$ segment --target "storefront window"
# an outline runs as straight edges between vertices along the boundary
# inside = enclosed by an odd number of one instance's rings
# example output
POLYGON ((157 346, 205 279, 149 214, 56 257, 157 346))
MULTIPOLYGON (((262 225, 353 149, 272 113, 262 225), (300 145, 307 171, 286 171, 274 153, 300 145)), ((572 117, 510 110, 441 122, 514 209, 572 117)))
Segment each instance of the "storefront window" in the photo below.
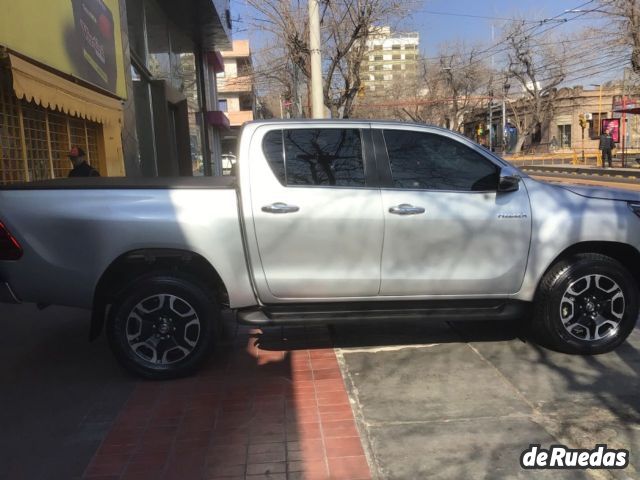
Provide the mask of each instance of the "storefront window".
POLYGON ((134 31, 136 38, 131 42, 133 68, 132 72, 138 143, 138 152, 143 176, 154 176, 172 169, 168 165, 177 163, 186 166, 190 161, 194 175, 202 171, 203 152, 202 137, 203 128, 200 110, 200 101, 194 42, 188 35, 173 24, 172 20, 156 0, 127 0, 136 5, 134 15, 129 20, 129 32, 134 31), (184 126, 188 126, 189 138, 176 137, 178 131, 183 131, 184 126), (157 146, 160 137, 169 141, 168 149, 157 146), (145 61, 136 49, 143 43, 146 49, 145 61), (167 111, 172 112, 167 123, 164 119, 167 111), (164 88, 159 86, 157 80, 166 81, 164 88))
POLYGON ((560 148, 571 148, 571 125, 558 125, 558 136, 560 144, 559 143, 560 148))
POLYGON ((71 145, 79 145, 87 154, 87 159, 95 168, 99 168, 98 142, 102 132, 101 124, 49 110, 34 103, 17 99, 10 88, 0 88, 0 95, 0 141, 0 183, 6 184, 10 183, 66 177, 72 166, 67 156, 71 145))
POLYGON ((126 0, 128 32, 129 45, 131 50, 137 57, 140 61, 146 64, 147 60, 147 52, 145 36, 144 3, 142 0, 126 0))

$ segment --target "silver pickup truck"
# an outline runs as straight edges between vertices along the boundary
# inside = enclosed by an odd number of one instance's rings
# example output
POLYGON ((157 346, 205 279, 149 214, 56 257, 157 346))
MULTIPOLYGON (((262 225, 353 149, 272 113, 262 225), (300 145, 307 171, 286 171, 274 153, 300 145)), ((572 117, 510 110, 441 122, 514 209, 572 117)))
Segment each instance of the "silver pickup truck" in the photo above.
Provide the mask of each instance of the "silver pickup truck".
POLYGON ((235 311, 238 321, 255 325, 303 324, 313 322, 372 321, 377 319, 470 320, 503 319, 531 322, 533 332, 545 346, 571 353, 594 354, 608 352, 623 342, 633 329, 638 316, 638 282, 640 278, 640 195, 628 191, 553 185, 535 181, 468 139, 446 130, 417 124, 352 121, 263 121, 246 124, 241 134, 237 177, 165 179, 66 179, 3 187, 0 191, 0 300, 91 308, 91 338, 105 329, 116 357, 129 369, 149 378, 168 378, 192 373, 215 345, 223 308, 235 311))

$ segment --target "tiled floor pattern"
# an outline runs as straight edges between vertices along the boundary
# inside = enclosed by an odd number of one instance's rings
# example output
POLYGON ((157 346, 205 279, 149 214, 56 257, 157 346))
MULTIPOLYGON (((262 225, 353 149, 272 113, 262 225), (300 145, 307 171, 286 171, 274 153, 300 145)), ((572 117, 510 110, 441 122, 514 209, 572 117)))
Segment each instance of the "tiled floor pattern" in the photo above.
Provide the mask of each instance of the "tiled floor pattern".
POLYGON ((325 327, 256 330, 240 327, 232 341, 218 350, 206 367, 194 377, 166 382, 140 382, 120 413, 85 472, 84 479, 234 479, 310 480, 321 479, 367 479, 371 477, 328 331, 325 327))

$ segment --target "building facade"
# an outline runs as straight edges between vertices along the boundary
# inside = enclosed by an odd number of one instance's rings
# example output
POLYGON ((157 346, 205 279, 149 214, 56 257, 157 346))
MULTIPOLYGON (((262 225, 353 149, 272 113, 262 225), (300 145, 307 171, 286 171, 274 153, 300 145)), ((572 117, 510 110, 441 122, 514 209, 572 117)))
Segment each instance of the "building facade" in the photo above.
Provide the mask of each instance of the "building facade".
POLYGON ((209 175, 222 173, 220 141, 220 132, 228 128, 228 120, 217 108, 218 101, 215 75, 223 69, 223 62, 218 50, 229 48, 231 26, 228 0, 201 1, 197 0, 121 0, 126 2, 128 54, 130 61, 128 84, 130 95, 125 107, 124 135, 125 141, 125 158, 127 174, 133 176, 172 176, 209 175))
POLYGON ((253 68, 249 40, 233 40, 233 50, 221 51, 224 63, 224 71, 217 74, 218 96, 218 109, 223 111, 229 120, 230 129, 222 134, 222 149, 224 170, 230 170, 230 161, 234 161, 237 154, 237 143, 241 127, 246 122, 254 119, 255 111, 255 97, 253 77, 253 68))
POLYGON ((86 153, 87 161, 104 175, 124 175, 122 139, 123 111, 122 101, 126 98, 126 68, 122 45, 122 18, 118 0, 74 0, 67 2, 17 2, 10 0, 0 0, 0 156, 0 182, 4 184, 55 178, 67 176, 72 166, 67 156, 72 145, 80 146, 86 153))
POLYGON ((360 76, 364 85, 363 96, 381 96, 389 93, 400 85, 414 82, 417 74, 419 46, 419 36, 418 32, 404 33, 393 33, 390 27, 373 27, 366 44, 367 52, 361 66, 360 76))
MULTIPOLYGON (((615 126, 614 136, 617 140, 618 147, 628 149, 640 149, 640 116, 619 112, 619 110, 640 106, 639 100, 626 94, 623 102, 622 85, 610 85, 587 89, 581 86, 559 89, 549 119, 533 131, 529 137, 523 139, 523 151, 529 153, 543 153, 581 151, 594 152, 598 149, 600 135, 603 125, 615 126), (583 117, 584 123, 580 124, 583 117)), ((512 152, 523 132, 533 121, 525 103, 516 95, 510 95, 506 102, 505 135, 502 130, 503 121, 501 105, 499 101, 494 102, 492 114, 493 136, 491 144, 500 151, 512 152)), ((465 135, 484 145, 489 145, 488 133, 489 103, 485 109, 477 109, 465 122, 465 135)))

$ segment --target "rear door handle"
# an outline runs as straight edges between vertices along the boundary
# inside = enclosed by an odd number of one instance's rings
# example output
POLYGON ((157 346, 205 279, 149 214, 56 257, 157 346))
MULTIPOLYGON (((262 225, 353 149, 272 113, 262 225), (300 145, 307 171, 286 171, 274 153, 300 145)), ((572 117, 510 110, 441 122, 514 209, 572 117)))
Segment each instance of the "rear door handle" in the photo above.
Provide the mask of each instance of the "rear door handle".
POLYGON ((278 214, 291 213, 299 211, 299 206, 289 205, 281 202, 277 202, 270 205, 264 206, 260 209, 264 212, 278 214))
POLYGON ((421 214, 425 213, 425 208, 416 206, 413 206, 409 204, 400 204, 400 205, 388 208, 391 214, 402 215, 414 215, 421 214))

